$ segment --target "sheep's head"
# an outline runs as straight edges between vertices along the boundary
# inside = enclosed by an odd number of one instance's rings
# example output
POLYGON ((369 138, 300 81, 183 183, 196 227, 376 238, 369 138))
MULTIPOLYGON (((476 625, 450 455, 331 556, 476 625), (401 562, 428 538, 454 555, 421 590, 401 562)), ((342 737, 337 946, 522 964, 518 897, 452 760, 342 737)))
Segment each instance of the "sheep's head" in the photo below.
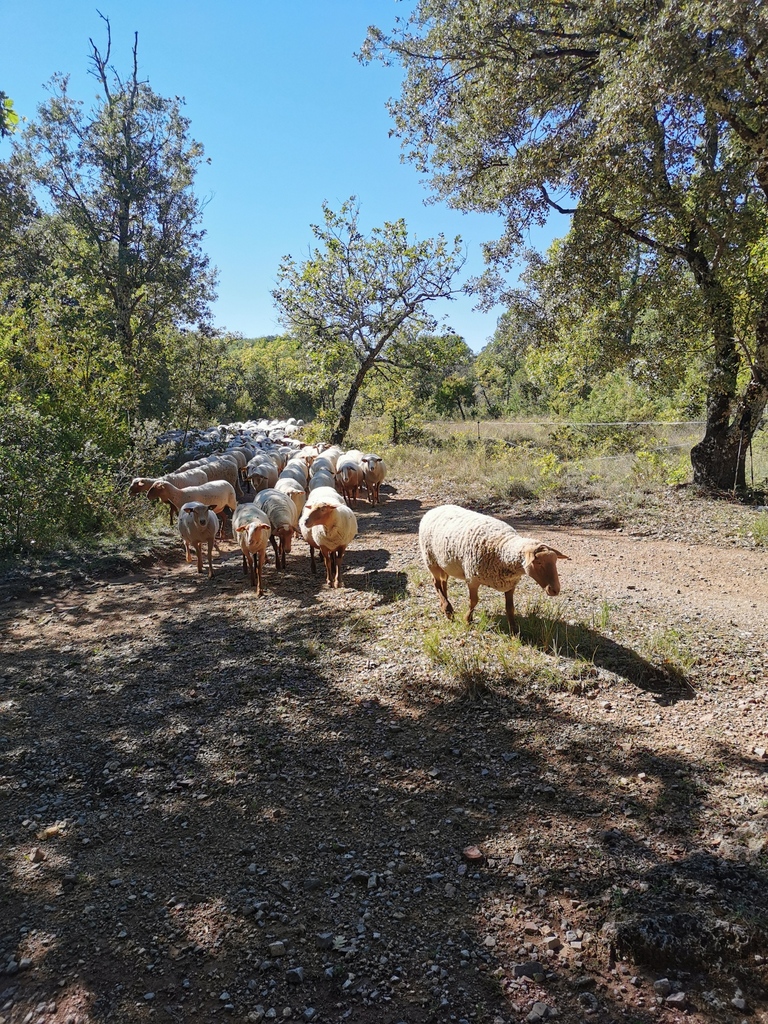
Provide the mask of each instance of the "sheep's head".
POLYGON ((209 511, 215 509, 215 506, 211 506, 198 502, 190 502, 183 505, 179 511, 179 522, 183 520, 191 524, 196 524, 202 528, 206 528, 209 521, 209 511))
POLYGON ((328 520, 336 506, 326 503, 319 503, 315 505, 305 505, 303 522, 306 527, 311 527, 323 524, 328 520))
POLYGON ((253 522, 237 528, 238 540, 243 539, 248 550, 257 550, 263 547, 265 548, 268 540, 270 528, 268 524, 260 522, 253 522))
POLYGON ((524 552, 524 567, 526 574, 542 587, 548 596, 557 596, 560 592, 560 583, 557 568, 557 560, 562 559, 569 560, 568 556, 545 544, 538 544, 527 548, 524 552))
POLYGON ((162 498, 162 483, 157 480, 147 491, 147 498, 151 500, 158 500, 162 498))

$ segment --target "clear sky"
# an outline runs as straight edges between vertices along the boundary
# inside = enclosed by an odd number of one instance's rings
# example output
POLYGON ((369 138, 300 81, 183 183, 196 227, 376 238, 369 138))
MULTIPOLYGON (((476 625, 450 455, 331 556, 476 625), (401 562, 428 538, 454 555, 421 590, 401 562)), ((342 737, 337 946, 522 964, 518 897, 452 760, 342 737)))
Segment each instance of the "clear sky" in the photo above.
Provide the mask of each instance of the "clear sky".
MULTIPOLYGON (((441 204, 425 205, 429 192, 412 165, 400 163, 400 140, 388 137, 392 125, 384 103, 399 90, 399 71, 377 65, 361 66, 354 57, 371 23, 388 30, 408 6, 395 0, 226 0, 218 4, 189 0, 96 0, 112 27, 112 62, 124 76, 130 73, 133 32, 139 31, 139 72, 160 95, 184 97, 193 137, 203 144, 211 163, 200 168, 196 192, 206 198, 204 247, 219 272, 218 299, 213 310, 217 326, 253 337, 281 331, 271 297, 280 258, 289 253, 298 261, 308 254, 313 240, 310 225, 321 221, 323 200, 335 208, 352 195, 358 196, 363 230, 404 216, 411 235, 424 239, 442 232, 450 239, 460 234, 469 257, 460 282, 482 270, 481 242, 501 234, 501 220, 491 215, 464 215, 441 204)), ((47 95, 44 85, 56 71, 70 74, 70 94, 90 104, 97 94, 97 83, 88 73, 91 36, 102 50, 107 36, 95 3, 84 0, 29 0, 6 6, 3 15, 5 45, 0 70, 0 88, 14 100, 16 113, 31 120, 47 95)), ((434 308, 477 352, 492 335, 500 309, 484 314, 473 310, 473 299, 462 297, 434 308)), ((539 248, 548 245, 550 232, 532 240, 539 248)), ((8 141, 0 143, 0 157, 9 155, 8 141)))

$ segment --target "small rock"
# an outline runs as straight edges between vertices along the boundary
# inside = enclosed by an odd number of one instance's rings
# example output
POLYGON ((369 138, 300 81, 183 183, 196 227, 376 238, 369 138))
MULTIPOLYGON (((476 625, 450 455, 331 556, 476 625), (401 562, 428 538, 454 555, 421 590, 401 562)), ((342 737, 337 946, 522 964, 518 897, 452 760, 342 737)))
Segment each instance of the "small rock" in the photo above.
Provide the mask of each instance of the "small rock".
POLYGON ((275 957, 279 957, 284 955, 286 951, 284 943, 281 941, 276 941, 269 944, 269 948, 270 956, 275 957))
POLYGON ((583 1007, 587 1014, 595 1013, 599 1007, 599 1003, 597 998, 592 992, 582 991, 578 997, 579 1004, 583 1007))
POLYGON ((654 989, 657 994, 663 997, 665 997, 669 995, 672 989, 671 982, 665 977, 654 982, 654 989))
POLYGON ((544 969, 542 964, 536 961, 514 965, 512 969, 513 976, 517 978, 526 977, 535 980, 543 980, 545 976, 544 969))
POLYGON ((298 967, 287 970, 286 974, 286 979, 289 984, 302 984, 304 980, 304 971, 302 967, 298 967))
POLYGON ((526 1019, 531 1024, 535 1024, 546 1019, 549 1015, 550 1009, 547 1004, 539 1001, 535 1001, 526 1019))
POLYGON ((34 847, 30 852, 29 856, 29 860, 33 863, 38 863, 42 862, 46 860, 46 855, 42 849, 38 847, 34 847))
POLYGON ((304 1011, 302 1015, 302 1019, 308 1022, 313 1020, 316 1015, 316 1010, 311 1007, 307 1007, 304 1011))
POLYGON ((333 947, 334 936, 332 932, 326 932, 316 934, 316 943, 319 949, 329 949, 333 947))
POLYGON ((678 991, 670 994, 666 997, 665 1002, 668 1005, 675 1007, 682 1008, 686 1005, 687 1001, 686 993, 682 991, 678 991))
POLYGON ((475 864, 479 864, 484 861, 485 857, 481 850, 476 846, 472 845, 463 849, 462 854, 463 858, 469 863, 475 864))

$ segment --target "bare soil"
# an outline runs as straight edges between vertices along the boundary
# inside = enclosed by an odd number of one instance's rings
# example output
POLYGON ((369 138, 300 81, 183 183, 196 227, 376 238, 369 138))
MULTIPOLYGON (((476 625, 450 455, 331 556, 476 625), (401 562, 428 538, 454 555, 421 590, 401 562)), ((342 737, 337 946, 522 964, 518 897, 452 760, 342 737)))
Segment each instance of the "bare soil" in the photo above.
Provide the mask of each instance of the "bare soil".
MULTIPOLYGON (((550 502, 491 509, 571 556, 561 567, 560 621, 572 637, 555 653, 540 650, 535 585, 525 579, 517 593, 523 643, 495 633, 504 608, 501 594, 482 592, 480 621, 468 629, 440 621, 436 596, 418 566, 416 531, 424 509, 452 495, 418 493, 412 484, 396 480, 377 509, 359 508, 360 535, 347 552, 345 588, 334 592, 310 575, 307 549, 298 541, 283 577, 270 565, 262 600, 247 587, 233 543, 225 541, 211 581, 185 563, 178 543, 126 571, 39 565, 8 572, 0 588, 0 1023, 311 1020, 319 1022, 535 1021, 768 1021, 768 554, 747 536, 755 511, 678 491, 619 513, 606 502, 550 502), (503 673, 474 698, 426 652, 425 634, 444 631, 448 642, 468 647, 483 635, 511 651, 503 673), (529 654, 548 669, 544 677, 525 668, 529 654)), ((466 607, 465 587, 453 583, 457 611, 466 607)))

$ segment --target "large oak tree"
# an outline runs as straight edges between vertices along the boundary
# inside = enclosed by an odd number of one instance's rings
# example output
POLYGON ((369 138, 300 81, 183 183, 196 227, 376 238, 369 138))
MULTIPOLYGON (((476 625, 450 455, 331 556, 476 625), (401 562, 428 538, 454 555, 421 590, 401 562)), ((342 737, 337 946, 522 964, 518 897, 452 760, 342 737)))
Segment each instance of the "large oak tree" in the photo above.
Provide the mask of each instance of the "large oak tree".
POLYGON ((392 35, 371 28, 363 55, 399 61, 406 70, 400 99, 392 104, 396 127, 412 159, 431 176, 437 194, 459 208, 502 212, 507 228, 501 243, 489 247, 489 257, 502 264, 520 252, 527 230, 555 211, 573 214, 572 231, 584 248, 636 241, 650 257, 694 278, 710 338, 706 430, 691 454, 696 482, 720 489, 744 482, 744 454, 768 402, 768 258, 764 241, 768 220, 768 8, 738 0, 635 0, 530 0, 514 6, 503 0, 422 0, 392 35))

